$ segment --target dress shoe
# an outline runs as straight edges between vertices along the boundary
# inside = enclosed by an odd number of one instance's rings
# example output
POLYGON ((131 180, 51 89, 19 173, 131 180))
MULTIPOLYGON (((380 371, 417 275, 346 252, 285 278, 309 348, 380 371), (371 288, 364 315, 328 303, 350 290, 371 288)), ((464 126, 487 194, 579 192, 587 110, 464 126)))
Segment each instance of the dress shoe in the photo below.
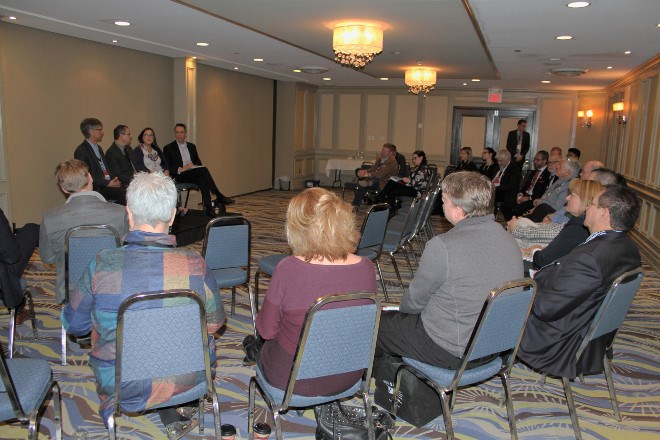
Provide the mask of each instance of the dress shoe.
POLYGON ((217 206, 221 204, 224 205, 230 205, 236 202, 235 201, 235 200, 231 198, 226 197, 222 196, 224 197, 219 197, 214 200, 214 206, 217 206))
POLYGON ((187 419, 191 419, 197 414, 198 410, 198 406, 194 405, 196 406, 183 406, 176 408, 177 413, 181 416, 187 419))
POLYGON ((78 345, 81 349, 88 350, 92 348, 91 343, 91 332, 90 334, 82 336, 78 336, 78 337, 74 335, 68 334, 68 339, 72 342, 78 345))
POLYGON ((24 323, 24 322, 30 318, 30 314, 28 309, 24 308, 23 310, 15 314, 15 325, 18 326, 24 323))
POLYGON ((168 440, 179 440, 196 427, 198 423, 197 418, 192 420, 182 421, 178 421, 170 424, 166 426, 166 430, 168 438, 168 440))

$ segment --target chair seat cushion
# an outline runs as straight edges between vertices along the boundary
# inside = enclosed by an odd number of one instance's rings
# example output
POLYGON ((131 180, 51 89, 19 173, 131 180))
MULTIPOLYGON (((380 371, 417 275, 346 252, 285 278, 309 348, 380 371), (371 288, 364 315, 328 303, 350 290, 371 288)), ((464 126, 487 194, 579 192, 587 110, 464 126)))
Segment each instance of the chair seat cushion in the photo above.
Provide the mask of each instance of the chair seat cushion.
MULTIPOLYGON (((403 357, 404 363, 413 367, 428 377, 439 385, 445 387, 449 385, 454 378, 456 370, 445 369, 427 364, 414 359, 403 357)), ((488 363, 472 369, 465 370, 462 375, 458 385, 463 386, 480 382, 496 375, 502 369, 502 359, 498 357, 488 363)))
POLYGON ((219 288, 224 288, 236 286, 247 283, 247 274, 245 270, 240 268, 228 268, 226 269, 215 269, 211 271, 216 281, 219 288))
MULTIPOLYGON (((309 407, 347 397, 355 395, 359 390, 362 383, 362 379, 360 379, 350 388, 344 392, 330 396, 302 396, 294 394, 291 399, 289 406, 298 408, 309 407)), ((283 401, 286 392, 269 384, 265 379, 263 374, 258 366, 256 368, 256 378, 263 391, 267 394, 269 400, 275 404, 281 404, 283 401)))
POLYGON ((177 191, 195 190, 199 190, 199 189, 198 185, 191 183, 177 183, 175 184, 177 191))
MULTIPOLYGON (((40 406, 48 389, 51 387, 52 381, 51 369, 49 365, 48 361, 40 359, 6 359, 6 363, 17 393, 18 399, 23 409, 26 414, 40 406)), ((0 420, 8 420, 16 418, 4 385, 0 380, 0 420)))
POLYGON ((259 259, 258 266, 259 270, 268 274, 272 276, 275 269, 281 260, 292 254, 289 253, 282 253, 284 254, 279 254, 267 256, 259 259))

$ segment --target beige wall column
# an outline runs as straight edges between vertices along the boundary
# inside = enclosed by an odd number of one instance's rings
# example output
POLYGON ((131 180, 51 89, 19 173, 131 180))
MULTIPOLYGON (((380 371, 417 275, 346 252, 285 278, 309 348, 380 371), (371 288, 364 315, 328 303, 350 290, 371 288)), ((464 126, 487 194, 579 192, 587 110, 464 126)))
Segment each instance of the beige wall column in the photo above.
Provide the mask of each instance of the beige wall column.
POLYGON ((188 128, 188 133, 187 140, 193 143, 196 143, 196 125, 197 121, 196 114, 197 65, 196 60, 189 58, 177 58, 173 60, 173 92, 174 98, 173 102, 174 108, 174 123, 184 122, 188 128))
POLYGON ((4 84, 2 70, 3 59, 2 54, 3 31, 3 27, 0 26, 0 209, 2 209, 11 224, 12 221, 9 196, 9 185, 7 171, 7 165, 5 147, 6 143, 5 139, 5 135, 4 102, 3 95, 4 84))

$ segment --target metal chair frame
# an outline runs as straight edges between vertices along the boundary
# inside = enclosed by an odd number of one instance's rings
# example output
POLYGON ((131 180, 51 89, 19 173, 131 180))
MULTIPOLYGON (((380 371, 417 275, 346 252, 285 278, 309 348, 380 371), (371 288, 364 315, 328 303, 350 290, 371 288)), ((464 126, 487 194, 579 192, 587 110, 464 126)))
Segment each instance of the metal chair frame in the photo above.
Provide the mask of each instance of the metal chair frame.
POLYGON ((375 251, 376 255, 371 260, 375 263, 378 273, 385 300, 385 301, 389 301, 388 294, 384 280, 382 270, 379 261, 381 255, 387 227, 387 218, 386 220, 381 234, 377 230, 375 234, 380 236, 380 240, 365 243, 365 232, 370 225, 374 225, 374 218, 380 212, 387 211, 387 214, 380 214, 383 215, 389 215, 390 206, 386 203, 379 203, 371 206, 367 212, 360 231, 361 237, 360 241, 357 246, 356 253, 363 249, 370 249, 375 251))
MULTIPOLYGON (((529 295, 528 302, 523 320, 514 324, 520 324, 520 329, 516 328, 517 334, 514 346, 503 345, 490 354, 501 353, 506 353, 506 359, 498 358, 502 363, 501 368, 494 374, 501 377, 503 384, 503 395, 506 405, 512 439, 517 439, 517 433, 515 421, 515 414, 511 399, 511 392, 508 380, 515 358, 533 302, 537 289, 534 281, 528 278, 509 282, 500 286, 489 293, 465 351, 459 367, 455 372, 452 381, 447 385, 440 385, 410 364, 408 359, 404 357, 404 362, 397 372, 394 395, 398 395, 402 373, 406 369, 434 389, 441 399, 446 434, 448 439, 454 439, 454 432, 451 417, 451 410, 453 406, 458 388, 483 381, 486 377, 475 378, 467 383, 460 382, 469 362, 473 360, 472 353, 481 344, 480 336, 495 302, 500 298, 510 299, 511 295, 529 295), (451 393, 451 403, 447 395, 451 393), (511 293, 511 289, 517 290, 511 293)), ((396 399, 394 399, 392 411, 396 416, 396 399)), ((437 367, 432 367, 445 371, 450 371, 437 367)), ((512 324, 510 320, 506 324, 512 324)), ((478 348, 483 351, 483 347, 478 348)))
POLYGON ((177 191, 177 196, 179 204, 181 204, 181 193, 185 191, 186 195, 185 201, 182 206, 186 209, 188 204, 190 193, 190 191, 201 191, 198 185, 191 183, 177 183, 175 184, 177 191))
MULTIPOLYGON (((67 232, 64 239, 65 243, 64 251, 65 255, 65 297, 63 303, 63 305, 69 302, 70 284, 70 266, 69 255, 70 241, 73 235, 82 231, 101 231, 105 232, 104 234, 88 235, 83 235, 76 238, 85 239, 94 239, 100 236, 110 236, 109 231, 114 235, 116 247, 120 247, 121 244, 119 235, 116 229, 109 225, 102 224, 100 225, 83 225, 71 228, 67 232)), ((61 365, 67 365, 67 341, 66 330, 63 324, 61 326, 61 365)), ((101 248, 98 250, 107 249, 105 248, 101 248)), ((75 280, 77 283, 79 280, 75 280)))
MULTIPOLYGON (((347 188, 352 190, 354 194, 357 190, 359 184, 358 183, 359 178, 357 176, 357 172, 361 170, 368 169, 372 166, 372 162, 368 161, 364 161, 360 168, 355 169, 355 174, 353 180, 350 182, 345 182, 342 186, 342 201, 345 197, 345 192, 347 188)), ((333 185, 334 188, 334 182, 333 185)))
MULTIPOLYGON (((198 427, 200 435, 204 433, 204 401, 210 397, 213 403, 215 437, 220 438, 221 426, 221 421, 219 401, 211 373, 210 358, 208 347, 208 331, 206 325, 206 316, 204 303, 194 291, 186 289, 179 290, 167 290, 134 294, 124 300, 120 306, 117 316, 116 341, 115 386, 115 402, 113 412, 109 417, 107 422, 110 438, 112 440, 116 439, 115 417, 121 417, 121 391, 122 363, 124 335, 124 318, 131 307, 140 302, 177 298, 186 298, 192 301, 198 307, 199 313, 202 348, 204 358, 206 390, 205 394, 199 396, 199 422, 198 427)), ((166 401, 153 409, 169 406, 166 401)))
MULTIPOLYGON (((264 386, 258 376, 253 376, 250 381, 248 411, 248 438, 252 438, 255 403, 255 389, 258 388, 267 405, 272 412, 275 425, 276 436, 277 440, 282 440, 282 434, 279 415, 291 406, 291 401, 298 397, 293 392, 301 365, 304 359, 308 341, 316 315, 325 311, 320 309, 330 304, 346 301, 361 300, 371 300, 374 305, 348 307, 375 307, 374 314, 374 325, 369 356, 369 363, 358 392, 362 397, 368 423, 369 440, 375 440, 375 435, 373 429, 373 420, 369 398, 369 391, 373 362, 381 311, 380 301, 375 293, 356 292, 333 295, 328 295, 317 299, 307 312, 294 358, 288 383, 281 403, 271 401, 270 397, 264 391, 264 386)), ((319 401, 315 405, 332 401, 334 396, 318 396, 319 401)), ((330 312, 342 309, 331 309, 330 312)))
MULTIPOLYGON (((23 295, 25 299, 25 304, 28 308, 31 322, 33 335, 32 340, 38 340, 39 338, 37 327, 33 300, 29 286, 25 285, 24 278, 21 278, 21 285, 23 288, 23 295)), ((15 341, 16 319, 16 308, 9 308, 9 319, 8 352, 9 359, 13 358, 15 341)), ((0 297, 2 297, 2 293, 0 290, 0 297)))
MULTIPOLYGON (((258 312, 259 307, 258 303, 259 291, 259 283, 260 275, 267 275, 268 277, 272 277, 272 273, 262 270, 258 264, 255 272, 254 283, 254 297, 255 311, 258 312)), ((283 258, 287 256, 291 255, 290 251, 289 253, 285 253, 270 255, 269 257, 281 256, 283 258)))

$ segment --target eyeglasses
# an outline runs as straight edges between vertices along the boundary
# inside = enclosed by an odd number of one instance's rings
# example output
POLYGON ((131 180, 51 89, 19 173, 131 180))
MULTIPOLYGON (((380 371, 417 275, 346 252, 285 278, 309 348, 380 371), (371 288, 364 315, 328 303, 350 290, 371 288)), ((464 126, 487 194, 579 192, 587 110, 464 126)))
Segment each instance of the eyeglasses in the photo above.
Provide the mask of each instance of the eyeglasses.
POLYGON ((94 127, 96 128, 92 128, 91 130, 98 131, 102 131, 103 129, 103 127, 94 127))
POLYGON ((417 159, 420 157, 418 156, 412 156, 412 159, 417 159))
POLYGON ((605 207, 593 202, 594 201, 591 201, 587 203, 586 206, 587 210, 590 206, 595 206, 599 208, 607 208, 605 207))

